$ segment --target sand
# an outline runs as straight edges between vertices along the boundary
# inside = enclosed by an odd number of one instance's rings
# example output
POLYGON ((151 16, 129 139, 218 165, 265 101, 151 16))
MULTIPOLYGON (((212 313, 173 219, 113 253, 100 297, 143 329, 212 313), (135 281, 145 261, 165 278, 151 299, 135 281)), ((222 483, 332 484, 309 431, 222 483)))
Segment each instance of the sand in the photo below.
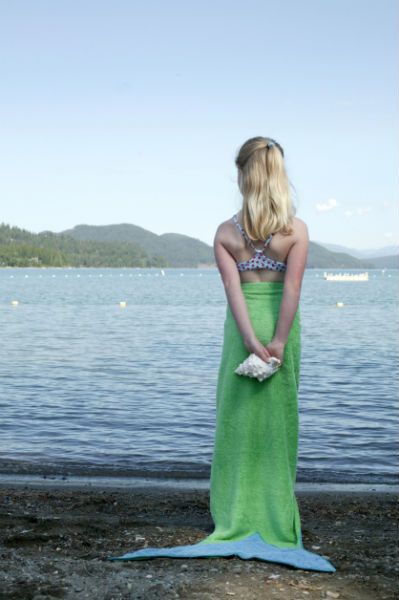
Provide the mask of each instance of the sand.
POLYGON ((142 561, 110 562, 106 558, 147 546, 169 546, 195 543, 213 530, 209 509, 209 492, 205 490, 158 489, 154 488, 129 489, 74 488, 2 484, 0 488, 1 552, 0 599, 93 599, 97 600, 140 599, 170 600, 273 599, 295 600, 304 599, 392 600, 399 597, 398 583, 399 565, 397 560, 398 512, 397 494, 385 492, 297 492, 305 548, 315 551, 329 558, 337 569, 336 573, 322 573, 300 570, 288 566, 256 560, 243 560, 237 557, 182 559, 158 558, 142 561))

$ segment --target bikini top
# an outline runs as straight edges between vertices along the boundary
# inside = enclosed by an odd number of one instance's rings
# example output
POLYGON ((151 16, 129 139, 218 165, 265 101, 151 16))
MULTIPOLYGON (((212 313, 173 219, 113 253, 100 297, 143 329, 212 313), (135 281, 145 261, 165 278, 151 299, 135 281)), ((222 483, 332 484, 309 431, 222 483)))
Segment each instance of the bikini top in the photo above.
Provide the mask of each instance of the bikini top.
POLYGON ((270 234, 264 244, 263 248, 257 249, 250 238, 249 238, 241 224, 238 221, 236 213, 233 217, 233 221, 244 238, 247 242, 255 251, 255 255, 250 259, 246 261, 236 263, 239 271, 243 271, 261 269, 266 269, 276 271, 286 271, 288 265, 284 262, 275 260, 268 257, 263 253, 264 248, 267 248, 270 244, 273 234, 270 234))

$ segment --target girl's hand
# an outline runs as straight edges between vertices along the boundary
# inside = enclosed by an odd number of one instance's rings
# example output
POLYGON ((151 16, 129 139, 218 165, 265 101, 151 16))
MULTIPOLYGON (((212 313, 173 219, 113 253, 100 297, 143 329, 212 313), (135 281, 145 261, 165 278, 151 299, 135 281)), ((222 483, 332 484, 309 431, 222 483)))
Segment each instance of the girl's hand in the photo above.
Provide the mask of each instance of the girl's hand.
POLYGON ((270 355, 275 357, 279 359, 281 362, 281 366, 282 366, 284 354, 285 344, 286 343, 275 340, 272 340, 268 345, 267 343, 266 349, 270 355))
POLYGON ((249 353, 253 353, 260 357, 263 361, 268 362, 273 354, 270 353, 266 347, 262 345, 260 341, 256 338, 255 338, 245 343, 245 345, 249 353))

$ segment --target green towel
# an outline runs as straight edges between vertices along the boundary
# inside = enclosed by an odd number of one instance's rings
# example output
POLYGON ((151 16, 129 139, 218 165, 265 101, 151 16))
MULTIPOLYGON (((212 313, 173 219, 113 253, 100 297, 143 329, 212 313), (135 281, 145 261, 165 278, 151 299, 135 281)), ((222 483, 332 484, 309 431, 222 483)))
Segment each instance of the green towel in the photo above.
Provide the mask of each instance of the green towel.
MULTIPOLYGON (((301 329, 299 306, 296 313, 285 348, 282 366, 273 376, 263 381, 235 374, 234 370, 249 355, 228 303, 224 325, 224 340, 216 393, 217 419, 210 485, 210 508, 215 527, 214 532, 199 543, 239 540, 257 531, 268 543, 289 548, 301 546, 301 522, 294 489, 296 476, 299 420, 297 395, 299 384, 301 348, 301 329)), ((272 339, 277 323, 284 286, 283 282, 253 282, 241 284, 253 328, 257 337, 262 344, 267 345, 272 339)))
MULTIPOLYGON (((252 558, 291 565, 301 569, 331 572, 337 570, 326 558, 304 549, 302 541, 300 517, 295 492, 298 439, 298 395, 301 349, 299 308, 296 313, 285 348, 283 363, 277 372, 263 382, 233 373, 239 364, 248 357, 248 353, 228 304, 227 304, 222 355, 219 369, 216 394, 217 416, 210 485, 210 509, 214 524, 213 532, 195 544, 181 546, 138 549, 120 556, 107 557, 111 560, 140 560, 159 557, 183 558, 216 557, 236 555, 246 560, 252 558)), ((284 282, 240 283, 257 338, 265 345, 271 341, 277 324, 284 287, 284 282)))

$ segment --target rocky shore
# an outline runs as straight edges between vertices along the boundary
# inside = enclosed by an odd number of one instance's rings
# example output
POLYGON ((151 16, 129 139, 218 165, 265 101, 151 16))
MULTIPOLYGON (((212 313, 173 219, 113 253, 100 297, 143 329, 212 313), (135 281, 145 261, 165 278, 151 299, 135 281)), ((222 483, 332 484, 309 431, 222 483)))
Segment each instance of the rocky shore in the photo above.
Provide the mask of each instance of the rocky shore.
POLYGON ((111 562, 106 558, 147 546, 170 546, 196 543, 213 529, 209 509, 209 492, 204 490, 142 489, 108 489, 14 486, 0 485, 0 582, 0 600, 88 599, 99 600, 148 600, 157 599, 217 600, 222 599, 253 600, 274 598, 284 600, 316 599, 365 600, 393 600, 399 597, 398 585, 399 563, 395 554, 398 550, 398 505, 396 493, 383 492, 298 492, 304 547, 329 558, 337 569, 335 573, 322 573, 299 570, 288 566, 256 560, 243 560, 237 557, 184 559, 159 558, 127 562, 111 562))

